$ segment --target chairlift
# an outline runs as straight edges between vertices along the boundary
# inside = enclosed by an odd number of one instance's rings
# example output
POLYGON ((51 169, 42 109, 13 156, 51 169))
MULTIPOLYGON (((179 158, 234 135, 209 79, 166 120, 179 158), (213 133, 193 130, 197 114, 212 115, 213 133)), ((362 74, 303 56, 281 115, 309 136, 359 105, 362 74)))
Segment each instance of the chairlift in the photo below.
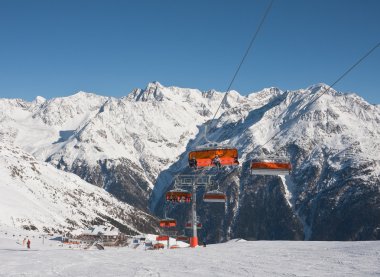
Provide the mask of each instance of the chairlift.
POLYGON ((258 158, 252 160, 250 165, 251 173, 257 175, 289 175, 291 171, 292 167, 289 159, 287 158, 258 158))
MULTIPOLYGON (((192 229, 192 222, 187 222, 185 226, 186 229, 192 229)), ((197 223, 197 229, 201 229, 202 227, 202 223, 197 223)))
POLYGON ((164 249, 165 245, 161 243, 157 243, 153 245, 153 249, 157 250, 160 249, 164 249))
POLYGON ((218 190, 212 190, 214 191, 209 191, 204 194, 203 196, 203 200, 204 202, 219 203, 225 203, 226 199, 226 195, 222 192, 218 190))
POLYGON ((176 220, 174 219, 168 218, 167 218, 160 220, 160 224, 159 222, 160 227, 167 228, 176 227, 176 220))
POLYGON ((189 237, 185 236, 177 236, 176 239, 177 241, 181 241, 185 242, 189 241, 189 237))
POLYGON ((189 191, 181 189, 173 189, 175 190, 171 190, 166 193, 166 201, 184 203, 190 203, 192 194, 189 191))
POLYGON ((238 149, 231 146, 222 145, 215 143, 210 143, 198 147, 194 150, 190 152, 188 156, 189 166, 196 169, 198 168, 211 167, 217 167, 219 168, 225 166, 234 166, 239 165, 238 158, 238 149))
POLYGON ((165 235, 160 235, 156 237, 156 241, 168 241, 169 240, 169 236, 165 235))

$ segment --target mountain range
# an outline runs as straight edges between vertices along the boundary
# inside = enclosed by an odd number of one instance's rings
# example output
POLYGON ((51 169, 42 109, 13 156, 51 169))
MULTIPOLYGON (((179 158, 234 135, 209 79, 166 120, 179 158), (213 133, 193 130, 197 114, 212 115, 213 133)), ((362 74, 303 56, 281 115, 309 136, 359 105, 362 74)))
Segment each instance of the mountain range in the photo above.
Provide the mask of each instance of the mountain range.
MULTIPOLYGON (((221 241, 235 237, 259 239, 360 240, 358 239, 380 239, 380 194, 379 187, 380 163, 379 159, 380 141, 380 106, 370 104, 356 94, 339 92, 329 88, 324 84, 317 84, 304 89, 283 91, 277 88, 269 88, 243 96, 231 90, 226 97, 222 92, 172 87, 166 87, 157 82, 152 82, 144 89, 137 89, 121 99, 82 92, 66 97, 55 98, 48 100, 38 96, 32 103, 19 99, 0 99, 0 142, 9 155, 13 150, 31 158, 40 166, 46 166, 77 175, 84 181, 101 188, 119 200, 132 206, 144 215, 150 213, 163 217, 164 208, 182 224, 188 219, 190 209, 188 205, 166 205, 163 194, 173 186, 173 178, 176 174, 193 173, 187 166, 187 152, 205 142, 205 129, 208 125, 207 139, 216 143, 232 145, 238 148, 241 166, 206 171, 215 175, 215 182, 227 195, 227 203, 210 205, 199 201, 199 213, 204 229, 200 234, 210 241, 221 241), (289 157, 293 170, 289 176, 268 176, 250 175, 249 162, 254 157, 289 157), (221 108, 213 121, 213 116, 220 103, 221 108)), ((31 221, 27 224, 38 226, 31 221)))

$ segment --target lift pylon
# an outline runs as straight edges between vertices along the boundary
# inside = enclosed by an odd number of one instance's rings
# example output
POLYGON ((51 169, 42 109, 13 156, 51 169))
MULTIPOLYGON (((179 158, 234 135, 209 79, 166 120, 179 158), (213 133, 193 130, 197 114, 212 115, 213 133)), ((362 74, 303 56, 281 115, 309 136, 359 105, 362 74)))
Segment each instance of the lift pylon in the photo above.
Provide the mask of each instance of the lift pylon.
POLYGON ((175 178, 175 183, 177 188, 191 188, 192 195, 191 199, 192 203, 192 214, 191 218, 192 232, 193 233, 190 239, 190 247, 194 247, 198 246, 197 226, 196 201, 196 194, 197 188, 202 187, 206 187, 212 184, 211 179, 214 175, 198 174, 200 175, 177 175, 175 178))

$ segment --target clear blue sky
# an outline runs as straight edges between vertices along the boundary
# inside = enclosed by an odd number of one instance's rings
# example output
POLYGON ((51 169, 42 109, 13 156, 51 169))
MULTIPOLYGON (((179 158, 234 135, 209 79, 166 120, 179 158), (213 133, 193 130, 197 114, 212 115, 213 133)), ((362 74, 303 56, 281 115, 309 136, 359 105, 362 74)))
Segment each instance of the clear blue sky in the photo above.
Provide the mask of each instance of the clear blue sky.
MULTIPOLYGON (((48 98, 69 95, 79 90, 120 97, 127 94, 134 88, 144 88, 149 81, 156 80, 167 86, 171 85, 195 88, 203 90, 214 89, 225 91, 240 60, 269 2, 265 0, 256 1, 252 0, 193 0, 189 1, 171 0, 110 1, 82 0, 0 0, 0 97, 20 98, 31 100, 38 95, 48 98)), ((380 0, 277 0, 232 88, 244 94, 271 86, 276 86, 282 89, 297 89, 321 82, 331 84, 349 67, 380 40, 380 0)), ((380 103, 380 48, 346 77, 336 88, 346 92, 356 92, 371 103, 380 103)))

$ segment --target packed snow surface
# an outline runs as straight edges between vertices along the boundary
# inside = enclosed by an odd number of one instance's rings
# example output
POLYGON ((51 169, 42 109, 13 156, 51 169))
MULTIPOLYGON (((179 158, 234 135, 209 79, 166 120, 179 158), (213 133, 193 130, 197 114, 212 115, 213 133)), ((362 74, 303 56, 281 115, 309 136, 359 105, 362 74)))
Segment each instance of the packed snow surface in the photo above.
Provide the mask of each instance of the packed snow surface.
POLYGON ((380 272, 380 241, 364 242, 315 242, 293 241, 258 241, 250 242, 242 240, 236 240, 225 243, 203 247, 144 251, 143 247, 134 248, 107 248, 103 251, 95 250, 82 250, 74 248, 70 249, 57 242, 46 240, 43 245, 40 239, 32 239, 31 250, 22 245, 22 238, 8 238, 0 236, 0 276, 145 276, 288 276, 378 276, 380 272))

